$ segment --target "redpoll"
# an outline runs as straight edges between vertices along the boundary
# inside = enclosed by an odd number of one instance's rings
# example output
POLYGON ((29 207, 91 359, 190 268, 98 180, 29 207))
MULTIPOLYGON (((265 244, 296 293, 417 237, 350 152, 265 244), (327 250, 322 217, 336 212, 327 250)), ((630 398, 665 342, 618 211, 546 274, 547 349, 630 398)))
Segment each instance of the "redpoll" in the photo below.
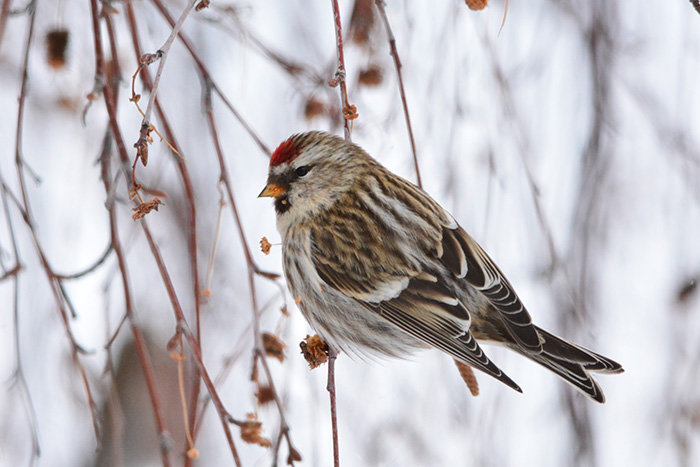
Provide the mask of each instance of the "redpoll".
POLYGON ((532 324, 530 315, 500 270, 482 249, 458 224, 451 215, 421 189, 387 170, 357 145, 327 133, 315 131, 292 136, 277 148, 271 158, 267 183, 260 196, 274 198, 278 229, 282 238, 284 269, 291 293, 300 299, 298 305, 308 322, 330 346, 339 350, 401 357, 418 348, 436 347, 456 359, 488 374, 520 392, 520 388, 485 355, 477 341, 501 344, 531 359, 552 371, 595 401, 604 402, 604 394, 589 372, 616 373, 624 371, 618 363, 580 346, 568 342, 532 324))

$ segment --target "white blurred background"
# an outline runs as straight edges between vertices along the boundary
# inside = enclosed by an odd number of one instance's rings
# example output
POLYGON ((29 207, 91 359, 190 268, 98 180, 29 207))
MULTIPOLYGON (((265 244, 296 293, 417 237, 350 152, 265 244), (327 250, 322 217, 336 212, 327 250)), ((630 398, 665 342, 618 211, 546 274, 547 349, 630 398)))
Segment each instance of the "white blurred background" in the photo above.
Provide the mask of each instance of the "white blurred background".
MULTIPOLYGON (((481 394, 473 399, 449 357, 432 350, 417 354, 411 360, 359 361, 341 354, 336 369, 341 465, 349 466, 700 465, 700 297, 695 285, 700 271, 700 15, 687 0, 665 2, 540 0, 510 1, 501 33, 505 2, 495 1, 481 13, 469 10, 461 0, 436 2, 391 2, 385 7, 396 38, 424 188, 451 211, 502 267, 539 325, 623 363, 625 374, 598 377, 608 399, 603 406, 589 401, 541 367, 496 347, 485 350, 525 390, 522 395, 479 373, 481 394)), ((25 0, 1 0, 0 11, 0 171, 5 188, 0 227, 2 278, 0 285, 0 465, 158 465, 162 463, 151 404, 129 324, 117 328, 126 314, 122 277, 114 251, 95 270, 74 280, 46 276, 77 273, 94 263, 111 243, 107 200, 116 202, 116 221, 127 265, 134 320, 147 341, 173 465, 185 463, 186 440, 176 363, 165 346, 177 330, 173 308, 140 222, 134 221, 116 144, 106 146, 114 187, 108 198, 102 182, 100 156, 109 125, 105 102, 99 92, 82 119, 88 95, 95 87, 95 49, 89 1, 36 0, 18 158, 16 137, 25 48, 32 16, 25 0), (87 352, 77 354, 95 403, 92 411, 60 310, 69 311, 68 299, 77 315, 66 320, 75 342, 87 352), (68 38, 64 52, 56 41, 56 30, 68 38)), ((285 465, 289 444, 280 436, 280 411, 273 403, 259 405, 255 393, 269 381, 258 363, 258 383, 251 381, 254 324, 243 239, 260 269, 281 273, 279 245, 266 257, 257 246, 262 236, 279 243, 270 201, 257 199, 266 177, 268 157, 216 93, 212 97, 213 115, 245 236, 241 238, 227 198, 216 237, 221 187, 219 165, 202 95, 207 84, 182 42, 176 40, 167 58, 158 97, 185 161, 178 170, 178 159, 154 133, 148 166, 137 165, 136 179, 161 197, 165 205, 145 216, 191 328, 196 329, 195 303, 199 294, 202 353, 226 410, 238 421, 255 412, 271 448, 245 443, 236 424, 230 424, 241 465, 285 465), (194 192, 198 292, 189 247, 193 225, 180 171, 188 172, 194 192)), ((327 86, 336 69, 336 50, 331 2, 290 0, 248 2, 211 0, 211 7, 188 15, 183 29, 214 82, 269 150, 294 132, 320 128, 342 135, 338 89, 327 86)), ((396 77, 384 28, 371 2, 340 0, 349 96, 359 110, 352 137, 382 163, 412 181, 415 174, 396 77)), ((326 366, 310 371, 297 345, 311 331, 281 284, 255 275, 254 284, 261 331, 277 334, 287 345, 285 362, 267 358, 301 465, 332 466, 330 416, 325 388, 326 366), (286 301, 290 317, 279 311, 286 301)), ((142 118, 129 98, 137 62, 126 10, 133 8, 142 52, 156 52, 172 30, 152 0, 97 2, 110 21, 100 20, 108 83, 118 80, 117 121, 132 163, 142 118)), ((217 413, 209 405, 198 419, 196 466, 232 465, 234 461, 217 413)), ((193 388, 192 357, 188 346, 184 390, 189 401, 193 388)), ((178 17, 188 1, 162 1, 172 16, 178 17)), ((141 79, 134 82, 144 108, 149 95, 141 79)), ((202 385, 195 413, 209 404, 202 385)), ((165 122, 154 111, 153 124, 162 133, 165 122)))

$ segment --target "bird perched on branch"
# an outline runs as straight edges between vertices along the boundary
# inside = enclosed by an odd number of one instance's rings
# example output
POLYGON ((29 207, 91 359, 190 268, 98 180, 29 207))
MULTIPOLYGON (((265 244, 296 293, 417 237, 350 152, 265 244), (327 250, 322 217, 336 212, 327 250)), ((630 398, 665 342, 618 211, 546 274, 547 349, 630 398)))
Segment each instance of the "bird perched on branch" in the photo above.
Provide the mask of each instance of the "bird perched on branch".
POLYGON ((307 321, 330 346, 338 350, 401 357, 419 348, 434 347, 521 392, 520 388, 486 356, 478 342, 501 344, 549 369, 593 400, 604 403, 604 395, 590 372, 617 373, 624 371, 620 364, 578 345, 566 341, 534 325, 528 312, 501 271, 477 243, 446 210, 421 189, 386 169, 357 145, 324 132, 315 131, 294 135, 279 145, 271 157, 267 184, 259 196, 274 198, 278 229, 282 238, 284 270, 291 291, 307 321))

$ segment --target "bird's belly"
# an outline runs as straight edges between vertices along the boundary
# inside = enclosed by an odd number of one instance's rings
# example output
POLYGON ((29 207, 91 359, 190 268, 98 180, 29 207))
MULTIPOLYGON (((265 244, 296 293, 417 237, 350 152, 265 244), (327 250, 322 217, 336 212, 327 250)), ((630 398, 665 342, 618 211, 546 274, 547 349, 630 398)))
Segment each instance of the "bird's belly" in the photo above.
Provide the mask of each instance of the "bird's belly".
POLYGON ((416 349, 426 347, 422 342, 401 330, 373 311, 364 307, 355 300, 346 296, 329 286, 319 278, 302 240, 298 242, 285 242, 284 268, 290 290, 304 316, 314 330, 329 344, 338 350, 361 356, 385 355, 395 357, 404 357, 416 349))
POLYGON ((416 349, 426 347, 423 343, 398 328, 374 312, 332 289, 328 289, 323 293, 316 293, 306 294, 306 300, 302 299, 299 306, 306 319, 325 341, 338 349, 363 356, 384 355, 394 357, 405 357, 416 349))

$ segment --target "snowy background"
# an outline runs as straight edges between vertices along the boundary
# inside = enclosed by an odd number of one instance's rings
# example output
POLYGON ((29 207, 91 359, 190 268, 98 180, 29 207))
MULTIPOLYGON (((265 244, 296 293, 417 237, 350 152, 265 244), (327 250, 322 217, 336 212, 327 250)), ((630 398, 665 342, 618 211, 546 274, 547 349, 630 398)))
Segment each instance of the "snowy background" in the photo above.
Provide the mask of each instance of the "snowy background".
MULTIPOLYGON (((472 398, 450 359, 433 350, 407 360, 355 361, 341 354, 336 368, 341 465, 350 466, 700 465, 700 295, 695 288, 700 264, 700 16, 686 0, 660 2, 540 0, 512 1, 501 33, 504 1, 495 1, 484 11, 472 12, 459 0, 434 2, 389 1, 387 13, 397 41, 424 188, 451 211, 502 267, 539 325, 621 362, 625 374, 597 377, 608 399, 604 406, 588 401, 541 367, 500 348, 486 348, 491 358, 525 390, 522 395, 479 373, 480 396, 472 398)), ((0 465, 160 465, 153 411, 127 323, 106 348, 125 313, 122 279, 114 252, 90 275, 61 281, 58 303, 38 251, 56 275, 79 272, 100 257, 111 240, 99 159, 109 119, 101 94, 81 118, 95 79, 95 51, 89 1, 37 0, 22 124, 19 172, 15 163, 18 102, 30 17, 23 1, 0 1, 0 173, 7 188, 0 218, 2 277, 0 292, 0 465), (67 320, 76 342, 87 351, 78 355, 94 398, 101 440, 97 440, 84 386, 57 303, 67 309, 66 296, 77 314, 67 320), (47 33, 57 29, 70 31, 64 66, 52 68, 47 61, 47 33), (21 213, 28 203, 36 242, 21 213), (25 201, 17 173, 25 178, 25 201)), ((168 56, 158 95, 181 150, 194 190, 202 348, 205 364, 227 411, 238 421, 255 412, 273 446, 280 432, 280 412, 273 404, 257 405, 252 375, 253 309, 242 240, 262 270, 281 272, 280 247, 265 257, 257 246, 262 235, 278 243, 271 201, 256 199, 265 181, 268 157, 216 94, 213 98, 213 114, 245 235, 241 240, 227 198, 212 263, 220 198, 219 165, 203 104, 203 82, 188 51, 176 40, 168 56)), ((189 15, 183 29, 213 80, 269 150, 292 133, 319 128, 342 134, 338 89, 327 86, 336 69, 336 51, 331 2, 291 0, 241 2, 212 0, 210 8, 189 15)), ((351 137, 394 172, 416 180, 390 48, 376 10, 353 16, 355 2, 341 0, 349 99, 360 111, 351 137)), ((331 466, 332 452, 325 366, 311 372, 297 349, 302 338, 312 332, 279 284, 256 275, 255 292, 262 331, 276 333, 287 344, 286 361, 268 360, 293 441, 306 465, 331 466), (286 301, 290 317, 279 311, 286 301)), ((165 346, 177 329, 170 301, 139 221, 133 221, 124 175, 114 180, 117 224, 128 267, 135 323, 146 336, 175 465, 182 465, 186 444, 176 365, 165 346)), ((155 134, 147 167, 136 166, 137 181, 166 194, 162 208, 145 216, 191 326, 196 326, 193 272, 188 246, 191 221, 176 157, 155 134)), ((136 62, 125 1, 113 1, 109 15, 117 54, 112 57, 105 20, 101 29, 106 61, 119 60, 118 123, 132 162, 142 117, 129 99, 136 62)), ((208 406, 196 438, 197 466, 234 464, 217 412, 208 406)), ((172 30, 151 0, 131 1, 143 52, 155 52, 172 30)), ((274 450, 242 442, 237 425, 230 425, 242 465, 271 465, 274 450)), ((163 2, 174 17, 180 16, 186 1, 163 2)), ((112 179, 121 168, 115 145, 110 146, 112 179)), ((144 107, 149 95, 139 78, 134 85, 144 107)), ((277 460, 284 466, 289 447, 283 438, 277 460)), ((154 113, 153 124, 162 131, 164 122, 154 113)), ((187 371, 185 388, 190 394, 193 380, 187 371)), ((198 411, 208 392, 202 386, 198 411)))

